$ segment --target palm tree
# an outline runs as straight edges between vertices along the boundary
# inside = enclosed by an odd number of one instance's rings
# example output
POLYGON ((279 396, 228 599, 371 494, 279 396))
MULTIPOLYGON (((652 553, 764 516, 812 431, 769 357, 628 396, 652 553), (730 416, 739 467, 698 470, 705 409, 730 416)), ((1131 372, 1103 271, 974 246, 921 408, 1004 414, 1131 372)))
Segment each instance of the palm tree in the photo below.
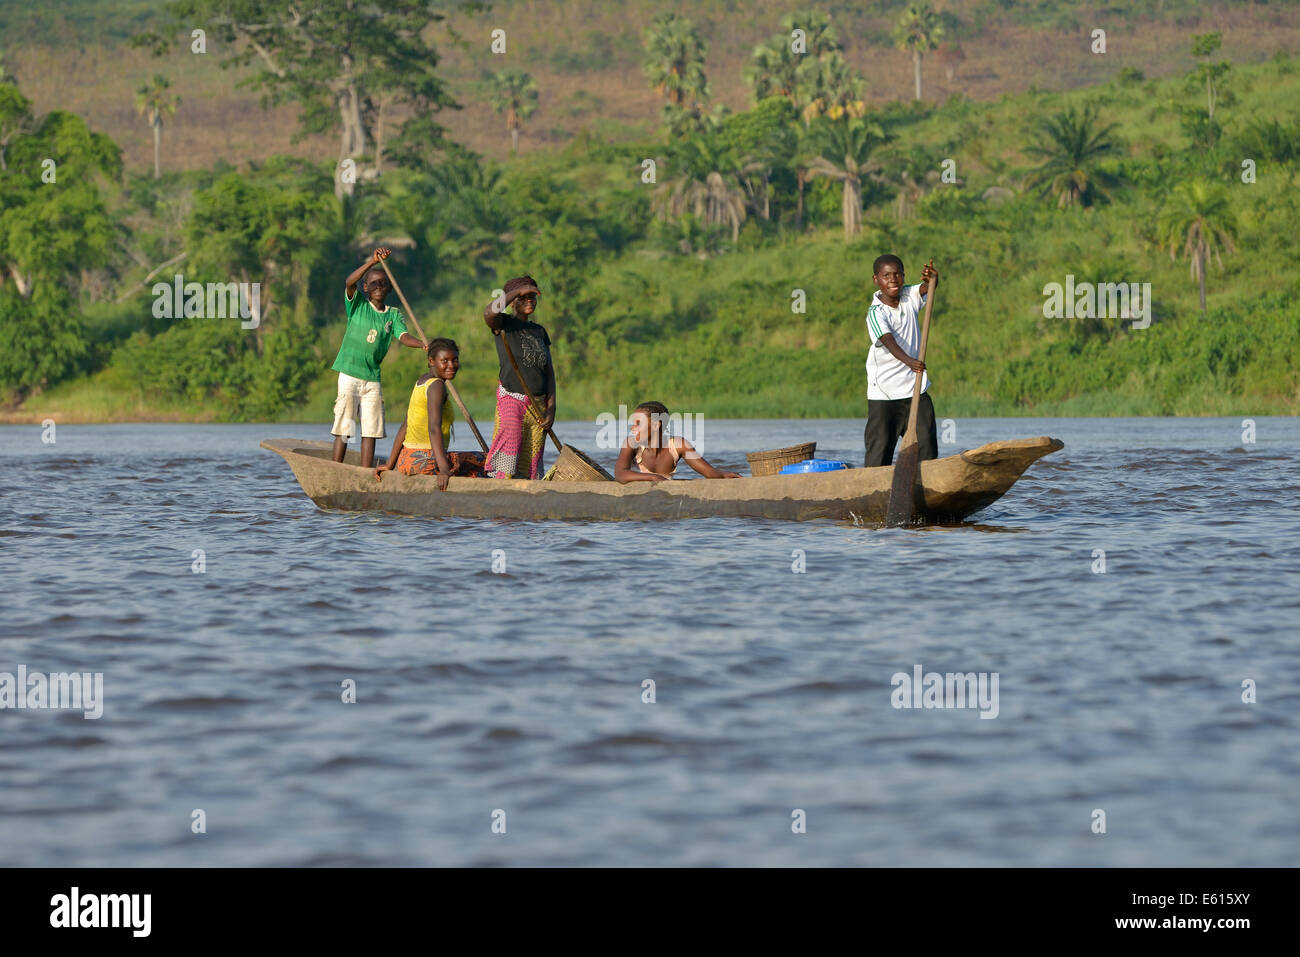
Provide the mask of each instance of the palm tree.
POLYGON ((1208 60, 1221 46, 1223 35, 1219 32, 1193 36, 1192 55, 1201 61, 1191 75, 1192 79, 1197 81, 1204 80, 1207 98, 1207 116, 1213 120, 1216 103, 1219 99, 1218 93, 1219 83, 1231 69, 1231 63, 1225 60, 1213 63, 1208 60))
MULTIPOLYGON (((898 196, 897 220, 901 221, 908 217, 920 201, 926 194, 931 181, 927 175, 921 174, 919 178, 914 176, 912 171, 905 167, 900 170, 899 176, 900 186, 898 196)), ((935 179, 939 178, 936 171, 930 171, 935 179)))
POLYGON ((535 113, 538 107, 538 91, 534 79, 527 73, 517 69, 512 69, 493 74, 490 83, 490 93, 494 110, 498 113, 505 113, 507 126, 511 136, 512 154, 518 154, 519 127, 535 113))
POLYGON ((806 188, 816 176, 812 166, 812 158, 805 156, 800 156, 795 161, 794 168, 797 190, 797 196, 794 227, 796 231, 802 231, 804 226, 805 204, 804 200, 806 188))
POLYGON ((670 103, 664 105, 661 109, 661 123, 672 141, 683 140, 693 136, 706 134, 717 129, 728 114, 727 108, 721 104, 716 105, 712 111, 706 111, 705 105, 697 101, 687 106, 676 106, 670 103))
POLYGON ((737 241, 740 226, 746 218, 746 203, 744 193, 717 170, 708 172, 702 182, 697 180, 690 182, 682 192, 674 195, 671 201, 673 210, 677 212, 687 210, 700 217, 707 226, 721 225, 730 227, 733 242, 737 241))
POLYGON ((913 52, 915 88, 915 101, 922 99, 922 73, 921 66, 923 53, 936 50, 943 38, 943 25, 937 13, 927 4, 910 6, 901 17, 895 29, 894 38, 898 49, 913 52))
POLYGON ((850 241, 861 232, 862 178, 876 168, 870 161, 871 153, 887 139, 879 123, 862 118, 852 118, 836 122, 826 121, 821 130, 821 154, 812 158, 809 168, 812 174, 843 183, 842 214, 845 240, 850 241))
POLYGON ((663 215, 676 219, 687 213, 697 216, 706 226, 726 225, 731 228, 733 243, 738 238, 739 228, 746 218, 746 195, 724 172, 734 165, 732 158, 705 137, 687 140, 683 152, 684 172, 660 186, 655 203, 663 215))
POLYGON ((671 12, 658 14, 644 34, 645 46, 644 69, 654 88, 674 106, 686 106, 708 98, 709 86, 703 67, 707 46, 690 20, 671 12))
POLYGON ((805 77, 804 93, 807 98, 802 113, 806 124, 821 114, 835 120, 845 116, 856 118, 865 115, 866 105, 863 98, 865 78, 850 68, 840 52, 833 51, 817 62, 814 69, 809 70, 805 77))
POLYGON ((1101 197, 1109 197, 1119 178, 1099 165, 1105 158, 1120 152, 1121 144, 1113 134, 1116 124, 1098 128, 1098 109, 1094 103, 1080 112, 1072 108, 1040 121, 1038 141, 1026 148, 1026 153, 1043 158, 1043 163, 1031 174, 1030 185, 1041 185, 1043 196, 1056 196, 1060 209, 1077 204, 1089 207, 1101 197))
POLYGON ((744 78, 754 91, 755 103, 772 96, 782 96, 797 105, 798 74, 801 58, 792 52, 788 36, 776 35, 755 47, 744 71, 744 78))
MULTIPOLYGON (((815 10, 803 10, 783 18, 782 24, 785 34, 779 38, 789 47, 794 29, 800 29, 805 33, 806 51, 799 57, 796 71, 794 104, 804 118, 805 125, 828 108, 834 97, 827 94, 844 86, 844 75, 849 71, 843 57, 843 47, 828 14, 815 10)), ((855 88, 860 91, 861 83, 855 88)))
POLYGON ((806 9, 786 16, 782 21, 782 26, 785 32, 783 38, 789 48, 794 29, 800 29, 804 31, 806 42, 806 49, 802 55, 804 60, 818 60, 832 52, 842 52, 843 49, 829 15, 819 10, 806 9))
POLYGON ((1221 250, 1230 254, 1236 251, 1237 224, 1229 203, 1226 188, 1203 179, 1182 182, 1175 187, 1160 217, 1159 232, 1162 247, 1168 247, 1172 259, 1176 260, 1180 248, 1190 259, 1191 276, 1199 281, 1200 305, 1202 313, 1206 313, 1206 287, 1205 270, 1211 255, 1222 266, 1221 250))
POLYGON ((139 115, 146 116, 153 130, 154 142, 154 179, 160 179, 160 146, 163 117, 175 114, 180 98, 170 92, 171 85, 169 80, 161 74, 155 74, 152 82, 142 86, 136 91, 135 108, 139 115))

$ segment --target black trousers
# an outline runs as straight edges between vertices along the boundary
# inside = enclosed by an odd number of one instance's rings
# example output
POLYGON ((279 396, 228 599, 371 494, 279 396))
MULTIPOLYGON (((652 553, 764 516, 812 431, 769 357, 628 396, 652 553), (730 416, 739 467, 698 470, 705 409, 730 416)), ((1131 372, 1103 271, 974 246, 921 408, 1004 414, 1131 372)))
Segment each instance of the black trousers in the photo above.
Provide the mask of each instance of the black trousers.
MULTIPOLYGON (((865 452, 864 467, 892 465, 896 443, 906 431, 912 400, 907 398, 894 400, 868 400, 868 418, 864 432, 865 452)), ((929 460, 937 458, 937 432, 933 406, 929 393, 920 394, 917 425, 920 460, 929 460)))

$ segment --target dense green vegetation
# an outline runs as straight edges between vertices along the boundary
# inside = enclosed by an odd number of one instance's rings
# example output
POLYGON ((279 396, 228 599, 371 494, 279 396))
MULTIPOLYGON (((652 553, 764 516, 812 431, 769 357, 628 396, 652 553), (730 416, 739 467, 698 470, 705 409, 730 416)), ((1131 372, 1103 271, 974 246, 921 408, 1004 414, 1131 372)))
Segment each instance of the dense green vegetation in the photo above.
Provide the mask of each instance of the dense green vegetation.
MULTIPOLYGON (((901 254, 912 276, 932 256, 942 275, 929 361, 939 414, 1294 414, 1300 411, 1300 282, 1291 270, 1300 250, 1296 181, 1300 156, 1300 67, 1285 55, 1252 67, 1213 61, 1215 41, 1200 39, 1193 73, 1151 82, 1129 68, 1112 84, 1064 92, 1033 91, 994 102, 867 103, 826 18, 795 12, 787 25, 806 27, 809 54, 793 63, 781 34, 757 49, 745 74, 757 97, 751 110, 729 114, 709 103, 701 40, 686 17, 663 16, 646 29, 644 72, 663 97, 662 130, 650 136, 594 126, 560 150, 492 161, 442 139, 433 125, 409 124, 380 158, 367 145, 345 190, 334 166, 281 158, 187 173, 122 172, 115 146, 71 114, 33 115, 17 84, 0 81, 0 262, 0 396, 23 417, 328 419, 335 379, 328 369, 342 334, 341 282, 375 243, 396 245, 393 267, 427 334, 456 337, 462 348, 461 391, 477 416, 489 416, 496 354, 478 314, 507 277, 527 271, 541 283, 538 317, 555 339, 561 419, 659 398, 673 409, 722 416, 856 416, 865 413, 865 313, 872 291, 870 262, 883 251, 901 254), (151 287, 180 271, 188 282, 261 282, 262 323, 246 331, 237 319, 159 317, 151 287), (1073 281, 1151 283, 1150 328, 1116 318, 1044 319, 1044 285, 1073 281), (41 180, 47 158, 56 159, 57 181, 41 180)), ((919 12, 908 13, 895 41, 924 58, 944 33, 972 29, 919 12)), ((489 80, 513 131, 523 126, 534 97, 527 74, 513 72, 489 80)), ((392 410, 423 362, 415 351, 395 349, 384 370, 392 410)), ((317 89, 304 94, 305 128, 330 129, 317 89)), ((151 119, 166 111, 158 82, 140 98, 151 119)), ((411 92, 434 102, 444 95, 436 83, 411 92)), ((363 135, 374 120, 372 103, 357 114, 363 135)))

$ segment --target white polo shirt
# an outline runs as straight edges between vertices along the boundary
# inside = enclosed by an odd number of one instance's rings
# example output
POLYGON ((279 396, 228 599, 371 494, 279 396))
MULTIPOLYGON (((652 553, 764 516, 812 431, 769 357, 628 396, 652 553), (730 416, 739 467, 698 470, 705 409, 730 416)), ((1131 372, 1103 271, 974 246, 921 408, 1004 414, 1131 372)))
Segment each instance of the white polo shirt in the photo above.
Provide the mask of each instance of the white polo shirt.
MULTIPOLYGON (((920 351, 920 324, 917 317, 925 299, 921 284, 904 286, 900 293, 898 307, 890 307, 881 300, 879 289, 874 294, 865 319, 872 344, 865 365, 868 378, 868 400, 890 400, 911 398, 915 385, 915 373, 894 356, 879 340, 887 333, 892 333, 894 340, 908 356, 915 358, 920 351)), ((930 382, 928 373, 923 373, 921 392, 929 390, 930 382)))

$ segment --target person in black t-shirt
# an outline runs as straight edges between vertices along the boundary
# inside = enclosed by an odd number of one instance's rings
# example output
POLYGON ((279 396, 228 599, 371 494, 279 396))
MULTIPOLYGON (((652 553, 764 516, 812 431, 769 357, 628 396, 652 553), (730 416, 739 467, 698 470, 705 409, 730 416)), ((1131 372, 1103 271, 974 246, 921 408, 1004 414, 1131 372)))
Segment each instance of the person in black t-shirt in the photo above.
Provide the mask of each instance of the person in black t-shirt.
POLYGON ((541 479, 546 430, 554 423, 556 410, 556 390, 554 370, 550 352, 550 340, 545 328, 530 319, 536 308, 539 293, 535 279, 526 275, 511 279, 505 284, 503 297, 494 300, 484 309, 484 320, 495 336, 499 363, 499 378, 493 440, 486 457, 485 473, 488 477, 541 479), (529 396, 542 406, 544 417, 540 422, 530 407, 529 396), (523 377, 522 383, 508 357, 505 347, 507 343, 523 377), (511 305, 515 307, 512 314, 502 311, 511 305))

